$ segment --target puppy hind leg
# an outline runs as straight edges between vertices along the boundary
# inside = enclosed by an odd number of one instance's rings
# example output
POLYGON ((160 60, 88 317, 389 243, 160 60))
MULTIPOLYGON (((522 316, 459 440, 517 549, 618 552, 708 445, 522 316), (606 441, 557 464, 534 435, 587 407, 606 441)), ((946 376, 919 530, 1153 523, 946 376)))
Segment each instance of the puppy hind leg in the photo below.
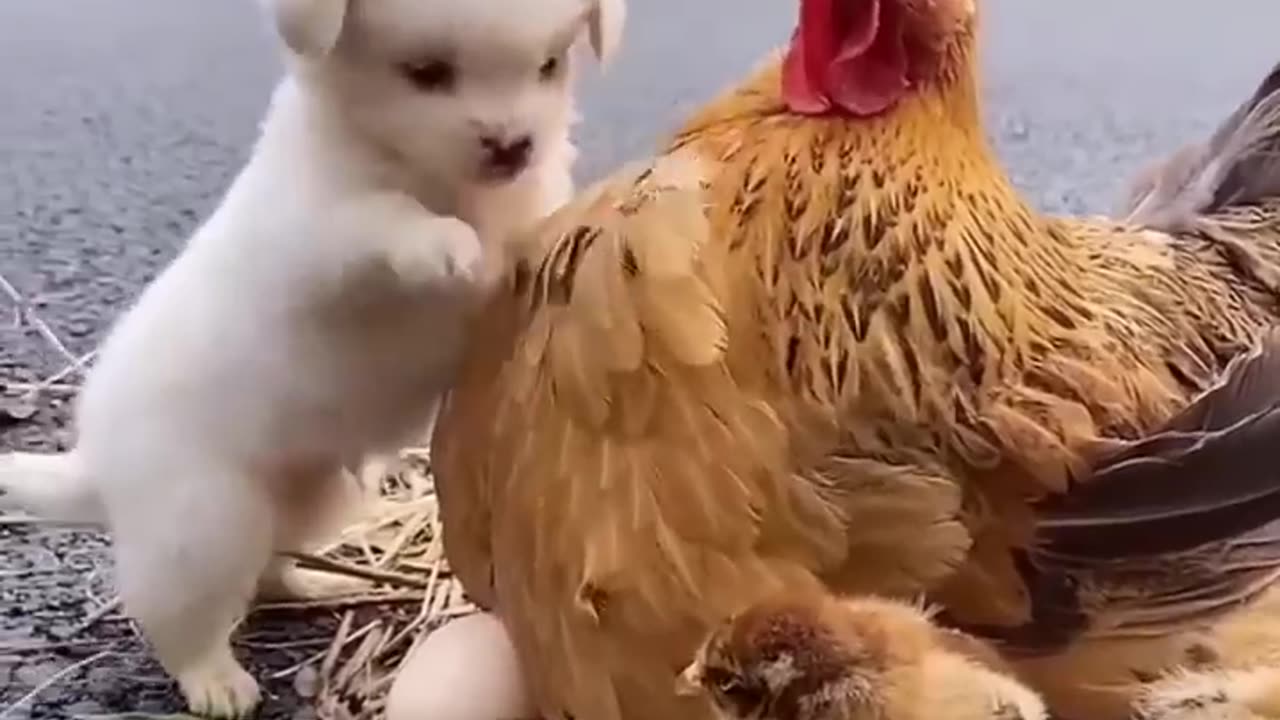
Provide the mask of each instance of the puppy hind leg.
MULTIPOLYGON (((288 495, 293 501, 278 503, 275 549, 315 553, 338 536, 341 530, 364 517, 369 504, 368 498, 358 478, 344 468, 317 478, 297 478, 292 481, 297 485, 288 495)), ((322 600, 369 590, 372 584, 362 578, 300 566, 296 560, 282 555, 273 555, 258 585, 258 598, 269 600, 322 600)))
POLYGON ((217 718, 241 718, 250 714, 260 701, 259 685, 233 657, 229 635, 248 608, 257 581, 270 559, 275 520, 271 501, 243 478, 201 470, 206 477, 193 477, 189 466, 181 479, 165 487, 150 489, 167 495, 151 495, 149 516, 113 528, 119 588, 125 611, 137 621, 165 670, 176 679, 192 713, 217 718))

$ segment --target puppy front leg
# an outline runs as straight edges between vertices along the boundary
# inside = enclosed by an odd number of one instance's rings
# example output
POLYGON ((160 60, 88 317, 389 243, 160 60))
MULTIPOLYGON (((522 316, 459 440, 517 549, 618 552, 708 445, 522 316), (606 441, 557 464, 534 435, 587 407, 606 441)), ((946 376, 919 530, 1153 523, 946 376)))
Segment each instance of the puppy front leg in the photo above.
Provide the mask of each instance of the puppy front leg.
POLYGON ((436 215, 411 197, 388 193, 364 198, 327 216, 313 236, 327 239, 325 244, 302 254, 302 271, 308 275, 303 284, 320 295, 324 303, 337 300, 346 308, 364 308, 362 300, 385 299, 389 290, 398 295, 471 296, 483 296, 499 275, 500 257, 488 257, 475 230, 457 217, 436 215))
POLYGON ((465 294, 486 289, 496 274, 496 262, 488 262, 478 234, 472 226, 455 217, 434 214, 411 197, 389 194, 366 200, 349 219, 358 223, 352 228, 366 239, 357 245, 371 252, 366 258, 384 279, 388 269, 401 288, 407 292, 434 291, 465 294))
POLYGON ((470 225, 456 218, 428 215, 404 226, 405 234, 395 233, 387 250, 389 265, 407 290, 439 288, 462 292, 487 287, 492 274, 486 266, 484 251, 477 233, 470 225))

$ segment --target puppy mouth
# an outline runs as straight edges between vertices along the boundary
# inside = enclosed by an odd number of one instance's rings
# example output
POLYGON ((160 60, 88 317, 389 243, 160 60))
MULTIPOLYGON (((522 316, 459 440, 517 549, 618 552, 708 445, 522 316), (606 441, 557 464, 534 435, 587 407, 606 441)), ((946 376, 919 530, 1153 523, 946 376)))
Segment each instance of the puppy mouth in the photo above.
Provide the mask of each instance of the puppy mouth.
POLYGON ((481 180, 494 183, 511 182, 532 164, 534 152, 534 140, 529 134, 513 138, 502 138, 494 136, 486 136, 479 138, 484 155, 480 168, 481 180))
POLYGON ((518 178, 529 166, 528 162, 510 163, 486 162, 481 164, 478 175, 481 182, 496 184, 508 183, 518 178))

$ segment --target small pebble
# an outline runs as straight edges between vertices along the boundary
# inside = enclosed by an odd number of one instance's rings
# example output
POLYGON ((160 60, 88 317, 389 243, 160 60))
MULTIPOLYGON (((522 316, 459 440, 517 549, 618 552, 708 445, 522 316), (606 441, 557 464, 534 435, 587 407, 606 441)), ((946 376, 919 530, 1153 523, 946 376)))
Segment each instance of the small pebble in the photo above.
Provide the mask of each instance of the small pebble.
POLYGON ((300 698, 309 699, 316 697, 319 689, 319 674, 315 667, 308 665, 299 670, 294 677, 293 682, 294 688, 300 698))
POLYGON ((62 670, 61 664, 53 662, 39 662, 28 664, 18 667, 14 673, 14 678, 19 684, 34 687, 46 682, 62 670))

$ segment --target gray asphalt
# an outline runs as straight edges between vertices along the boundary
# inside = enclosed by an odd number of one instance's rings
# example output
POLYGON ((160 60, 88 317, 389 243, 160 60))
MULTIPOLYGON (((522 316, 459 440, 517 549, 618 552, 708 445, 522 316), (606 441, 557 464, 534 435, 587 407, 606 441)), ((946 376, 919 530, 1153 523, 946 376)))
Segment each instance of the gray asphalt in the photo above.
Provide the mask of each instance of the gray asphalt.
MULTIPOLYGON (((5 0, 0 3, 0 275, 11 281, 76 356, 90 350, 112 318, 174 253, 185 235, 216 201, 246 154, 278 66, 253 0, 5 0)), ((1213 3, 1173 3, 1160 0, 987 0, 984 59, 989 130, 1016 183, 1043 209, 1064 212, 1106 211, 1123 180, 1144 160, 1208 132, 1280 56, 1280 4, 1270 0, 1219 0, 1213 3)), ((121 651, 84 672, 69 674, 10 717, 59 717, 73 713, 175 708, 169 687, 120 621, 111 618, 68 640, 58 636, 83 620, 88 607, 86 571, 107 569, 99 539, 85 534, 0 526, 0 711, 63 668, 104 648, 121 651)), ((735 78, 789 33, 794 3, 759 0, 634 0, 624 53, 604 78, 589 70, 583 85, 580 178, 589 180, 630 157, 646 153, 682 115, 735 78)), ((17 308, 0 292, 0 381, 25 382, 48 376, 66 361, 33 331, 8 323, 17 308)), ((0 425, 0 449, 64 446, 67 440, 65 400, 44 401, 31 421, 0 425)), ((297 701, 287 684, 274 685, 268 716, 289 718, 297 701)), ((307 630, 267 620, 254 637, 306 635, 307 630)), ((286 667, 297 653, 258 654, 274 667, 286 667)))

